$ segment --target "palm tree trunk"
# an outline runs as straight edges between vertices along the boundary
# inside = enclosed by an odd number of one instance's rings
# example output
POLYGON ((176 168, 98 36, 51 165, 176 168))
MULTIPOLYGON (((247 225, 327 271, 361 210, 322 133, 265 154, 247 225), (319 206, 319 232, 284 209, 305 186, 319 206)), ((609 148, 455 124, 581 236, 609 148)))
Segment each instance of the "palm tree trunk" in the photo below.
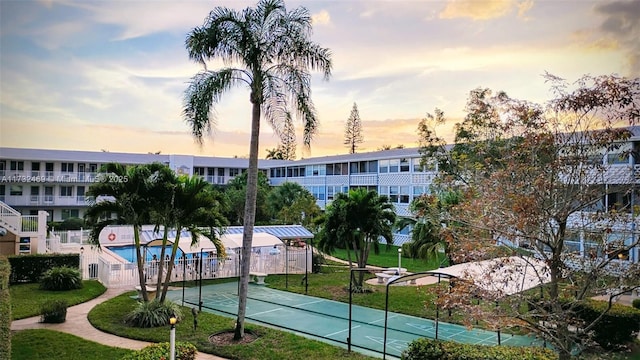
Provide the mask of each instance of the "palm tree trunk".
POLYGON ((139 282, 144 303, 149 301, 148 295, 146 291, 146 282, 144 270, 144 263, 140 247, 140 229, 138 225, 134 225, 134 241, 136 252, 137 266, 138 268, 139 282))
MULTIPOLYGON (((172 247, 170 260, 167 266, 167 271, 165 279, 160 298, 160 303, 163 303, 165 300, 171 278, 172 272, 174 268, 175 260, 179 247, 180 231, 177 231, 172 247)), ((178 224, 175 228, 179 229, 182 227, 178 224)), ((184 262, 182 266, 185 266, 184 262)))
POLYGON ((257 192, 258 162, 258 153, 260 126, 260 119, 261 113, 260 104, 256 101, 252 101, 252 122, 247 183, 245 207, 243 230, 243 242, 241 260, 241 268, 239 292, 238 313, 234 337, 235 341, 241 339, 244 335, 244 324, 248 290, 252 241, 252 237, 254 228, 257 192))
MULTIPOLYGON (((160 294, 162 289, 162 280, 163 282, 162 276, 164 269, 166 246, 168 239, 168 235, 169 227, 164 225, 163 237, 162 242, 162 247, 158 263, 157 275, 157 279, 156 294, 160 294)), ((169 280, 171 279, 166 279, 169 280)))

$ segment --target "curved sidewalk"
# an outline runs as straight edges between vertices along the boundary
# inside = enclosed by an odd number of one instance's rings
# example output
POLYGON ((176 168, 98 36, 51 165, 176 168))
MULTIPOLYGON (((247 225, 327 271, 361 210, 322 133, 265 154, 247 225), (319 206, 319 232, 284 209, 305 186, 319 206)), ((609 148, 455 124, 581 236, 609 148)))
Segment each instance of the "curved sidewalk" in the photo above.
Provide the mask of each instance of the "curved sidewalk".
MULTIPOLYGON (((68 308, 65 322, 60 324, 46 324, 40 322, 40 316, 32 317, 18 320, 14 320, 11 324, 11 331, 18 331, 28 329, 48 329, 68 333, 91 341, 110 346, 135 350, 136 351, 152 343, 121 337, 100 331, 92 326, 87 317, 90 310, 95 306, 109 299, 128 291, 127 289, 108 289, 105 293, 94 299, 68 308)), ((214 355, 198 352, 196 360, 225 360, 225 358, 218 357, 214 355)))

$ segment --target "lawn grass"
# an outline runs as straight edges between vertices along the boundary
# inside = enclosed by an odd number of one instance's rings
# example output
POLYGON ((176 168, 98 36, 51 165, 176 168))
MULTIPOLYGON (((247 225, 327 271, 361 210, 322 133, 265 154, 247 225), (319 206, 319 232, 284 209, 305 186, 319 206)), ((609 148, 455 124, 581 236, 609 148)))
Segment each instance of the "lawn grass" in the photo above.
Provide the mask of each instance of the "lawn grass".
MULTIPOLYGON (((395 312, 421 317, 435 318, 435 307, 431 306, 435 298, 433 290, 435 285, 426 286, 390 286, 389 310, 395 312)), ((334 266, 328 267, 322 266, 322 273, 309 273, 307 295, 349 303, 349 282, 350 272, 347 266, 338 267, 334 266)), ((386 286, 366 285, 367 293, 352 293, 352 304, 383 310, 385 309, 386 286)), ((269 275, 265 280, 269 287, 276 289, 305 294, 304 274, 296 274, 294 275, 269 275)), ((366 273, 364 279, 376 278, 372 273, 366 273)), ((447 282, 442 284, 446 286, 447 282)))
MULTIPOLYGON (((247 331, 251 331, 259 336, 257 340, 248 344, 221 346, 216 346, 210 343, 208 339, 210 335, 224 331, 233 330, 234 319, 204 312, 198 315, 198 328, 195 332, 192 327, 192 318, 190 314, 190 309, 185 307, 182 312, 187 315, 185 320, 176 326, 176 341, 190 342, 196 346, 199 351, 214 354, 225 358, 249 360, 254 359, 274 360, 285 359, 311 359, 318 360, 351 359, 355 360, 376 359, 354 352, 349 353, 346 349, 315 340, 301 337, 291 333, 248 323, 245 324, 247 331)), ((98 329, 121 336, 151 342, 167 342, 169 331, 169 326, 155 328, 134 328, 123 324, 123 317, 136 306, 137 301, 132 298, 133 291, 111 299, 96 306, 89 312, 89 320, 98 329)))
POLYGON ((106 289, 101 283, 96 280, 87 280, 83 282, 83 288, 66 291, 55 291, 41 290, 38 283, 23 284, 10 286, 10 294, 12 301, 12 307, 11 311, 13 320, 16 320, 40 315, 42 305, 49 300, 57 300, 62 299, 67 301, 68 306, 79 304, 95 298, 104 293, 106 289))
MULTIPOLYGON (((398 267, 398 246, 392 246, 381 245, 379 253, 376 254, 372 251, 369 255, 367 263, 369 265, 387 268, 398 267)), ((405 268, 410 272, 419 272, 431 270, 439 268, 441 264, 445 264, 444 255, 443 255, 437 259, 431 259, 427 260, 419 259, 414 259, 403 257, 401 259, 401 267, 405 268)), ((335 249, 330 255, 339 259, 347 260, 347 251, 344 249, 335 249)), ((353 251, 351 251, 352 260, 355 261, 353 251)))
POLYGON ((32 329, 12 333, 12 360, 31 360, 36 359, 59 360, 117 360, 132 352, 132 350, 111 347, 83 339, 74 335, 56 331, 44 329, 32 329))

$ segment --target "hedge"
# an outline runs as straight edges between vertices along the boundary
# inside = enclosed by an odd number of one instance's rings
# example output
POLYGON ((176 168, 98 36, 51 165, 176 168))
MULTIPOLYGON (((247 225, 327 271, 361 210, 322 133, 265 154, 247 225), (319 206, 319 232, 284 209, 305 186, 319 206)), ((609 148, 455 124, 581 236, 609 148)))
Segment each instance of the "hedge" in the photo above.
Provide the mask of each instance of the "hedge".
POLYGON ((39 281, 45 272, 55 267, 61 267, 65 266, 78 269, 80 264, 80 258, 79 254, 36 254, 32 255, 20 255, 7 257, 11 266, 11 274, 9 278, 10 284, 23 283, 34 283, 39 281))
POLYGON ((0 318, 0 359, 11 359, 11 332, 10 330, 12 317, 11 312, 10 293, 9 286, 9 278, 11 271, 10 264, 6 257, 0 255, 0 314, 3 314, 0 318))
POLYGON ((558 359, 558 355, 550 349, 539 347, 494 346, 465 344, 448 341, 443 341, 426 338, 420 338, 410 343, 408 347, 401 355, 401 360, 493 360, 497 359, 504 360, 553 360, 558 359))
MULTIPOLYGON (((169 359, 170 351, 170 343, 164 342, 146 346, 142 349, 125 356, 120 360, 164 360, 169 359)), ((175 342, 175 360, 193 360, 196 358, 197 348, 190 343, 184 342, 175 342)))
MULTIPOLYGON (((619 304, 612 304, 611 308, 597 324, 594 328, 594 339, 603 349, 610 350, 616 349, 619 345, 624 345, 634 340, 635 336, 640 332, 640 310, 636 309, 632 307, 619 304)), ((576 304, 575 310, 577 315, 587 323, 590 323, 598 317, 608 306, 608 301, 588 300, 583 302, 576 304)))

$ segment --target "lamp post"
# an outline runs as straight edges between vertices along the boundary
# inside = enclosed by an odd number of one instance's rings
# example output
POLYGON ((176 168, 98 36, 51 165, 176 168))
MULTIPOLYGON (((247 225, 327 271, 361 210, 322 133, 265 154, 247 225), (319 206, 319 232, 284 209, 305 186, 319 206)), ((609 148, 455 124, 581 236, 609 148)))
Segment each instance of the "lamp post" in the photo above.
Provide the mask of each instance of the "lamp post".
POLYGON ((80 255, 79 260, 80 270, 82 278, 83 279, 85 278, 84 275, 83 261, 83 257, 84 247, 80 247, 80 255))
POLYGON ((175 360, 175 324, 177 323, 177 319, 175 315, 176 314, 172 314, 169 320, 170 326, 171 324, 170 331, 170 360, 175 360))
POLYGON ((400 248, 398 248, 398 274, 401 274, 401 259, 402 249, 400 248))

